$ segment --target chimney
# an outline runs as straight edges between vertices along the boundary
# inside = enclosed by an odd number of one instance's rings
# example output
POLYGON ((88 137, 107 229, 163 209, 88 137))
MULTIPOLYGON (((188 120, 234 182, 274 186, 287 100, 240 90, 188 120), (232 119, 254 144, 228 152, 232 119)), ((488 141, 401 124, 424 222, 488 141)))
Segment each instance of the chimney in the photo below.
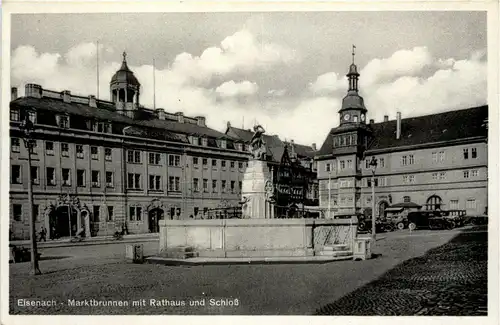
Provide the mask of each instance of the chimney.
POLYGON ((12 87, 11 90, 11 101, 13 101, 17 99, 18 97, 18 89, 16 87, 12 87))
POLYGON ((374 119, 370 119, 369 123, 372 124, 374 124, 374 119))
POLYGON ((384 115, 384 122, 388 122, 389 120, 389 119, 388 115, 384 115))
POLYGON ((40 85, 36 84, 26 84, 25 87, 25 95, 26 97, 41 98, 42 96, 42 88, 40 85))
POLYGON ((64 102, 69 103, 71 103, 71 92, 69 90, 65 90, 61 92, 62 97, 64 102))
POLYGON ((159 108, 155 110, 156 116, 157 114, 158 119, 163 120, 165 120, 165 113, 164 109, 160 108, 159 108))
POLYGON ((231 124, 228 120, 227 125, 227 129, 231 128, 231 124))
POLYGON ((316 143, 312 143, 312 145, 311 146, 313 151, 317 151, 316 143))
POLYGON ((400 139, 401 135, 401 112, 397 112, 397 117, 396 134, 396 139, 400 139))
POLYGON ((89 106, 92 107, 97 107, 96 98, 94 95, 89 95, 89 106))
POLYGON ((177 116, 177 121, 180 123, 184 123, 184 114, 182 112, 178 112, 174 114, 177 116))
POLYGON ((204 116, 196 116, 197 124, 199 126, 205 127, 206 125, 206 120, 204 116))

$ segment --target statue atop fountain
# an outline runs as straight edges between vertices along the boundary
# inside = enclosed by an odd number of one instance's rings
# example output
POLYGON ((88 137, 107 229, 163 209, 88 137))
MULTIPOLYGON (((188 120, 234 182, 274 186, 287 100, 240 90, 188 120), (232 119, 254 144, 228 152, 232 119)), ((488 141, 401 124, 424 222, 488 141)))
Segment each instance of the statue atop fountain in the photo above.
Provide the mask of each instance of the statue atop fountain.
POLYGON ((272 218, 272 209, 270 200, 272 187, 272 181, 271 176, 267 162, 267 147, 263 135, 265 131, 261 125, 254 125, 254 134, 250 142, 249 150, 252 156, 244 173, 242 184, 242 212, 243 218, 272 218))

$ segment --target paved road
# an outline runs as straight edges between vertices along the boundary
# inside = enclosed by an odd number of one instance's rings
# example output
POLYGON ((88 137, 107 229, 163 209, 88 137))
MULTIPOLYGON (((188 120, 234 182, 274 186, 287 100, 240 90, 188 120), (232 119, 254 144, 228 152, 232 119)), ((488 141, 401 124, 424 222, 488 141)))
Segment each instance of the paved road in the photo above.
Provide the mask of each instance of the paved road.
MULTIPOLYGON (((333 302, 376 279, 405 260, 424 255, 428 250, 443 245, 455 236, 459 231, 437 231, 419 236, 392 233, 384 234, 385 238, 377 242, 375 252, 383 255, 368 261, 347 261, 324 264, 284 265, 174 266, 127 264, 123 260, 124 244, 66 248, 48 248, 42 253, 47 256, 72 256, 74 257, 41 261, 41 268, 44 274, 34 279, 28 275, 29 263, 10 265, 11 276, 10 289, 10 312, 17 314, 187 314, 303 314, 312 314, 326 304, 333 302), (87 299, 123 301, 130 304, 126 307, 106 307, 70 306, 67 299, 87 299), (55 299, 59 304, 51 307, 22 307, 17 305, 17 298, 55 299), (131 306, 132 301, 145 299, 146 306, 131 306), (206 301, 205 306, 189 306, 189 301, 206 301), (155 299, 164 305, 152 304, 151 299, 155 299), (210 298, 219 305, 210 306, 210 298), (238 299, 238 305, 229 305, 238 299), (171 306, 176 303, 184 306, 171 306)), ((155 243, 145 243, 145 253, 150 254, 156 250, 155 243)))

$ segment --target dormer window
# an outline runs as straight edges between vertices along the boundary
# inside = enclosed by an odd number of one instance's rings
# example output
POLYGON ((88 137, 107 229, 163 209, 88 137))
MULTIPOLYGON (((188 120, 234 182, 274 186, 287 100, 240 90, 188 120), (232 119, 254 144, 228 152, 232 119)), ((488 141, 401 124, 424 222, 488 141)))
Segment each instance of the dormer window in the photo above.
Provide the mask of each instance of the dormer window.
POLYGON ((38 123, 37 122, 37 118, 36 111, 28 111, 28 117, 30 121, 34 124, 38 123))
POLYGON ((237 143, 236 146, 236 150, 241 151, 242 151, 242 144, 241 143, 237 143))
POLYGON ((18 109, 11 109, 10 112, 10 120, 13 121, 20 121, 20 113, 18 109))
POLYGON ((199 138, 195 136, 193 136, 192 139, 191 143, 194 145, 199 145, 199 138))
POLYGON ((208 142, 208 139, 206 138, 202 138, 202 146, 207 146, 208 142))
POLYGON ((69 128, 69 116, 65 115, 58 115, 56 116, 57 124, 58 126, 62 128, 69 128))
POLYGON ((91 123, 91 127, 92 131, 102 133, 111 133, 111 125, 108 123, 104 122, 92 121, 91 123))
POLYGON ((225 139, 221 139, 223 140, 220 140, 220 147, 224 149, 226 149, 227 145, 227 143, 225 139))

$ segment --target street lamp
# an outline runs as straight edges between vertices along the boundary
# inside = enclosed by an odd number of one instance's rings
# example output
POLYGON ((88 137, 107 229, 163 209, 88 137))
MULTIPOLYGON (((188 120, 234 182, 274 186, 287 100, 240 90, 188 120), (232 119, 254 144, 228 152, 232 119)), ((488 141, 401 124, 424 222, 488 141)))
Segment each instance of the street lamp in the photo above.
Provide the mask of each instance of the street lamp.
POLYGON ((32 133, 34 129, 33 122, 29 119, 29 115, 27 112, 20 127, 24 134, 23 139, 25 146, 28 150, 28 190, 29 210, 30 235, 31 257, 31 266, 30 275, 37 275, 41 274, 39 267, 37 249, 36 236, 35 221, 33 211, 33 189, 31 169, 32 165, 31 156, 33 149, 34 145, 34 141, 32 138, 32 133))
POLYGON ((377 159, 373 156, 369 164, 370 168, 372 171, 372 179, 371 183, 372 189, 372 238, 374 242, 376 239, 376 227, 375 206, 375 173, 377 166, 377 159))

